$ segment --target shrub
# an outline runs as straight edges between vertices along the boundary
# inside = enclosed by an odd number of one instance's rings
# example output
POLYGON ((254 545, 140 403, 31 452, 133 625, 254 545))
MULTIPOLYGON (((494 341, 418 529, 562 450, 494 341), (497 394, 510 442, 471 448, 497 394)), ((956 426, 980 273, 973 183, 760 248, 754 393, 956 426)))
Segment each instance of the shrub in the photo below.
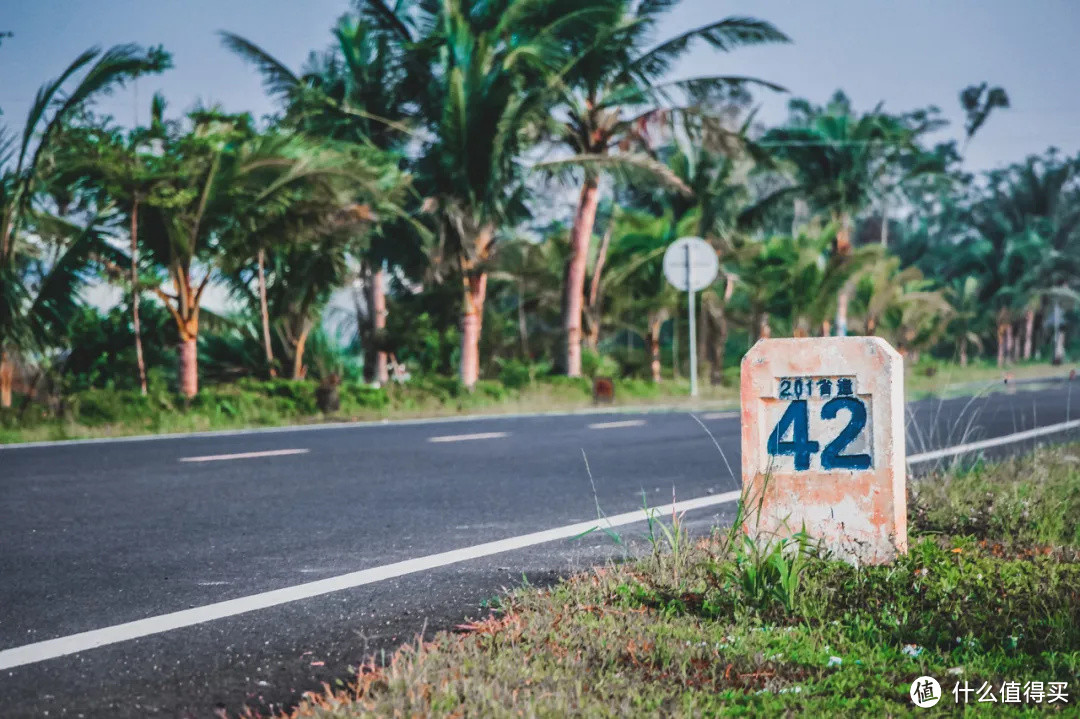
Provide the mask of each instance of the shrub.
POLYGON ((526 361, 511 359, 499 359, 499 380, 507 389, 519 389, 532 383, 535 376, 535 367, 526 361))
POLYGON ((367 409, 384 409, 391 403, 386 389, 382 388, 371 387, 361 383, 351 382, 345 382, 339 387, 342 411, 347 412, 352 410, 367 409))
POLYGON ((619 363, 611 356, 601 354, 588 348, 582 349, 582 370, 583 374, 589 377, 617 377, 620 373, 619 363))

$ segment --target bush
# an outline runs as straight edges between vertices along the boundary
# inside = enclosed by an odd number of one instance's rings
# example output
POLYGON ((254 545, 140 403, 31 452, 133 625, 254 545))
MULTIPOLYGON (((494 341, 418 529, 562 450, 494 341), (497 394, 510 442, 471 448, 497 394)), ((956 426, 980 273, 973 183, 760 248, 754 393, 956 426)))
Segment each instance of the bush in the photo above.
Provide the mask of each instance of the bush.
POLYGON ((532 383, 535 377, 535 367, 526 361, 511 359, 499 359, 499 380, 507 389, 519 389, 532 383))
POLYGON ((582 353, 582 370, 583 374, 589 377, 617 377, 620 373, 619 363, 614 358, 597 352, 588 348, 583 348, 582 353))
POLYGON ((391 402, 386 389, 371 387, 361 383, 345 382, 339 388, 342 412, 346 412, 367 409, 385 409, 391 402))
POLYGON ((624 396, 628 396, 642 398, 654 398, 660 396, 664 390, 661 384, 646 379, 630 378, 618 382, 616 386, 616 394, 622 393, 624 396))

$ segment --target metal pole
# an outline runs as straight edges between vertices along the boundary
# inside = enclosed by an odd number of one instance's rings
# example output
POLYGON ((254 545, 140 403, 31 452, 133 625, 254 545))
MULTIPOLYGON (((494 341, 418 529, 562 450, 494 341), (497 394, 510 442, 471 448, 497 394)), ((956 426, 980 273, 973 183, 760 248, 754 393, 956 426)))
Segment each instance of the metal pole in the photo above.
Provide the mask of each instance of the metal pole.
POLYGON ((691 254, 690 247, 688 243, 685 248, 686 252, 686 264, 688 299, 689 333, 690 386, 690 397, 698 397, 697 376, 697 358, 694 292, 691 283, 691 254))

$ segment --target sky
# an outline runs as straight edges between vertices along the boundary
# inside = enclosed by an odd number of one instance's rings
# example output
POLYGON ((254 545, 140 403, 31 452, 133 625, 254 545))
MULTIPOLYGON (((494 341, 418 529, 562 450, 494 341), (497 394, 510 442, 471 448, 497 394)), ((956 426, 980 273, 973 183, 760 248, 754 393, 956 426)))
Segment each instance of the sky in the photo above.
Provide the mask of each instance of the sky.
MULTIPOLYGON (((917 0, 894 2, 879 0, 684 0, 671 14, 659 35, 668 35, 728 16, 753 16, 770 21, 794 40, 791 45, 741 49, 726 55, 701 46, 681 61, 673 75, 731 74, 756 76, 783 85, 793 94, 822 104, 838 87, 845 90, 860 110, 870 109, 879 102, 897 112, 935 104, 955 122, 941 137, 960 137, 962 119, 956 95, 965 85, 986 81, 1006 88, 1014 106, 991 119, 969 149, 968 166, 975 170, 997 166, 1055 146, 1070 154, 1080 149, 1080 93, 1070 92, 1080 74, 1080 3, 1073 0, 917 0)), ((174 56, 174 70, 147 79, 101 102, 98 107, 124 123, 147 121, 152 93, 163 91, 173 114, 193 108, 197 103, 220 104, 228 111, 251 111, 257 118, 274 110, 252 69, 222 47, 216 32, 225 29, 248 37, 293 68, 299 68, 310 51, 328 46, 330 25, 350 6, 346 0, 0 0, 0 29, 16 33, 0 47, 0 105, 9 124, 19 125, 39 85, 60 72, 78 53, 90 46, 129 42, 164 45, 174 56)), ((777 123, 785 117, 786 95, 761 96, 760 120, 777 123)))
MULTIPOLYGON (((1080 73, 1080 1, 1058 0, 682 0, 658 32, 661 38, 728 16, 751 16, 770 21, 793 39, 791 45, 749 48, 722 55, 702 45, 684 57, 671 77, 723 74, 755 76, 785 86, 791 94, 761 94, 759 119, 767 123, 783 121, 789 96, 799 96, 821 105, 839 88, 864 112, 881 102, 894 113, 937 104, 954 123, 936 139, 961 138, 963 130, 957 94, 964 86, 985 81, 1006 88, 1013 107, 992 116, 970 147, 966 159, 969 170, 983 170, 1016 161, 1054 146, 1071 155, 1080 151, 1080 92, 1075 91, 1080 73)), ((0 30, 15 33, 0 46, 0 104, 5 122, 19 128, 38 87, 88 47, 121 43, 160 44, 173 54, 174 68, 163 75, 145 78, 99 103, 97 110, 113 115, 120 123, 147 122, 153 92, 165 93, 171 117, 201 104, 220 104, 227 112, 249 111, 257 118, 275 110, 253 69, 221 46, 217 31, 228 30, 245 36, 296 70, 312 50, 323 50, 330 42, 329 27, 351 4, 346 0, 0 0, 0 30)))

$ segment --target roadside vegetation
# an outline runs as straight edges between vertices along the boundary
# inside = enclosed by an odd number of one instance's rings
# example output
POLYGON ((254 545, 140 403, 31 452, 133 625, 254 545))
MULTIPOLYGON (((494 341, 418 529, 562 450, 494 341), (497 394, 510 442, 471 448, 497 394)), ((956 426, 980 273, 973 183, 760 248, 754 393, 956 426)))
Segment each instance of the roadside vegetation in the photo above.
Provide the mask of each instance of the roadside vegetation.
MULTIPOLYGON (((354 1, 303 66, 287 67, 239 27, 220 34, 222 44, 261 79, 278 112, 262 120, 209 105, 179 108, 155 94, 135 128, 98 113, 94 100, 173 65, 168 49, 123 45, 82 54, 56 79, 45 82, 25 118, 4 114, 0 123, 0 416, 6 437, 137 431, 281 423, 308 419, 314 385, 340 386, 343 416, 380 411, 461 411, 490 404, 563 405, 582 401, 581 378, 614 377, 619 399, 680 394, 689 368, 685 300, 662 277, 662 252, 678 236, 699 235, 714 247, 722 271, 699 299, 699 367, 716 397, 733 394, 739 357, 760 337, 870 334, 885 337, 915 365, 952 363, 965 370, 988 361, 1005 372, 1025 362, 1063 363, 1080 341, 1080 160, 1054 149, 976 175, 964 165, 965 150, 1010 102, 1005 89, 982 83, 957 90, 964 125, 950 129, 938 107, 862 107, 842 92, 815 101, 749 72, 723 74, 723 66, 745 48, 790 43, 783 28, 753 17, 716 17, 678 36, 660 34, 678 3, 620 0, 354 1), (682 77, 672 72, 694 47, 714 54, 720 73, 682 77), (772 126, 755 119, 761 98, 790 91, 788 116, 772 126)), ((17 27, 0 52, 22 52, 17 27)))
MULTIPOLYGON (((150 371, 146 395, 137 390, 90 387, 66 393, 50 407, 27 401, 0 413, 0 444, 9 443, 239 429, 316 423, 446 417, 483 413, 571 412, 604 409, 656 409, 677 407, 737 410, 739 397, 737 372, 726 384, 700 386, 697 400, 690 400, 688 378, 667 376, 663 382, 631 377, 613 379, 611 399, 595 400, 592 379, 597 376, 596 355, 583 353, 587 375, 577 378, 547 374, 543 368, 514 362, 505 363, 495 379, 480 379, 470 391, 455 377, 425 375, 404 383, 388 383, 380 387, 346 378, 336 385, 314 380, 262 379, 251 377, 206 386, 191 400, 175 393, 160 372, 150 371)), ((906 389, 910 399, 1010 390, 1002 372, 990 362, 976 363, 961 371, 955 364, 925 360, 907 370, 906 389)), ((1060 379, 1068 369, 1046 363, 1021 363, 1009 369, 1010 380, 1060 379)))
POLYGON ((737 532, 717 532, 708 539, 690 539, 681 530, 679 517, 656 517, 650 528, 654 553, 635 561, 609 564, 570 578, 549 589, 524 588, 510 594, 486 616, 401 648, 386 664, 365 664, 348 685, 309 696, 288 716, 330 718, 362 716, 706 716, 711 715, 916 716, 926 711, 910 703, 910 682, 925 674, 939 679, 945 694, 934 713, 954 711, 953 685, 967 683, 971 705, 986 682, 1000 702, 974 706, 979 715, 1075 714, 1080 678, 1080 443, 1040 450, 1021 458, 935 474, 915 481, 909 495, 910 553, 889 566, 857 568, 819 556, 798 536, 770 549, 757 549, 737 532), (1026 682, 1067 682, 1068 703, 1052 702, 1046 690, 1040 703, 1002 704, 1002 682, 1018 682, 1022 702, 1026 682))

